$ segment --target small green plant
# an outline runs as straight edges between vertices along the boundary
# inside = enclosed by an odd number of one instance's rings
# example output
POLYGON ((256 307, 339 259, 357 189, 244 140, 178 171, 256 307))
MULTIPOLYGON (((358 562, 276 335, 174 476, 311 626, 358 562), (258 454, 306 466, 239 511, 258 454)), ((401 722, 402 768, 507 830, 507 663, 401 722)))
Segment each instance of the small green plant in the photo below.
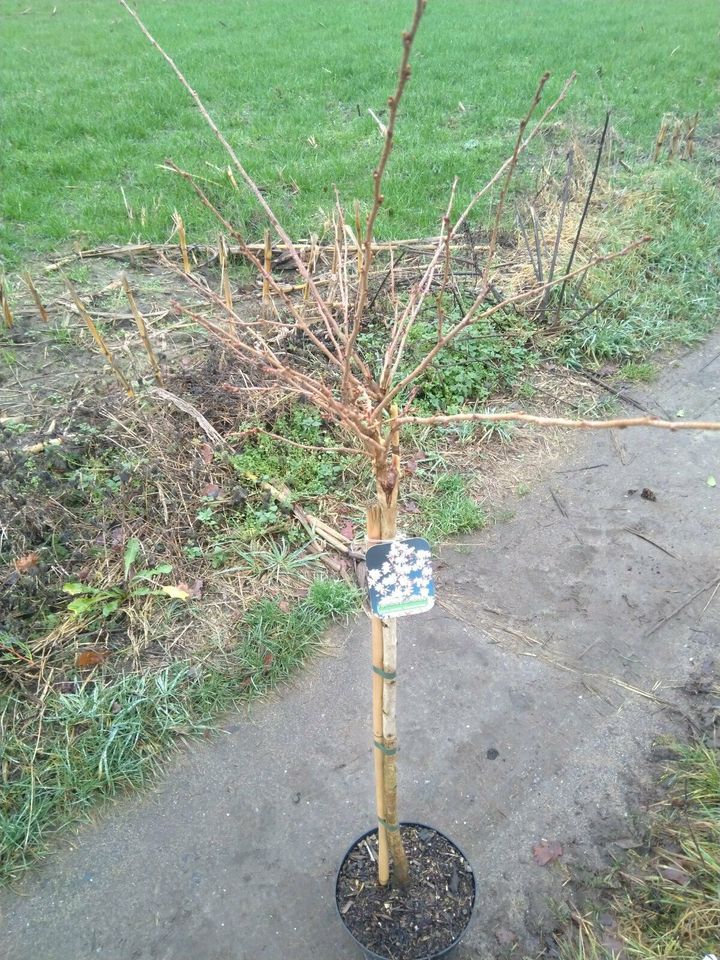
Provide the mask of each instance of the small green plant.
POLYGON ((3 426, 3 430, 11 435, 21 436, 29 432, 33 429, 32 425, 16 420, 8 420, 3 426))
POLYGON ((156 578, 171 573, 173 568, 171 564, 161 564, 149 569, 142 569, 130 575, 141 548, 140 540, 132 537, 128 542, 124 555, 124 584, 105 587, 97 587, 81 582, 68 582, 63 585, 63 591, 75 598, 68 605, 68 610, 77 616, 109 618, 129 602, 148 596, 162 596, 182 600, 187 599, 188 593, 178 586, 158 584, 156 578))

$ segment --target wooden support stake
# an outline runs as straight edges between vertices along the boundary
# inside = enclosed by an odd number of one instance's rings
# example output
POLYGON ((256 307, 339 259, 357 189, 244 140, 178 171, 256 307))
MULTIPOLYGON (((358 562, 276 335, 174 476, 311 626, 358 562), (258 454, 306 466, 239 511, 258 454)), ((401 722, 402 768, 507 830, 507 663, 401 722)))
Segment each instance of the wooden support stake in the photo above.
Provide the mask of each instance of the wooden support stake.
POLYGON ((140 336, 142 342, 149 360, 154 379, 159 386, 164 386, 162 375, 158 361, 149 339, 145 322, 143 317, 138 308, 135 300, 130 288, 127 276, 123 271, 122 276, 122 285, 140 336))
MULTIPOLYGON (((382 747, 383 743, 383 679, 379 671, 383 669, 383 624, 379 618, 371 615, 372 659, 372 686, 373 708, 372 714, 373 726, 375 787, 378 824, 378 882, 385 886, 389 881, 389 856, 387 832, 384 825, 385 817, 384 767, 382 747)), ((367 511, 367 536, 371 544, 381 539, 381 518, 379 505, 373 505, 367 511)))
POLYGON ((29 290, 34 300, 41 318, 43 322, 47 323, 49 319, 46 310, 29 272, 22 273, 22 278, 29 290))
POLYGON ((66 280, 66 285, 79 313, 89 330, 101 353, 108 363, 120 384, 131 398, 135 396, 134 392, 129 382, 123 373, 85 306, 77 294, 74 287, 70 282, 66 280))

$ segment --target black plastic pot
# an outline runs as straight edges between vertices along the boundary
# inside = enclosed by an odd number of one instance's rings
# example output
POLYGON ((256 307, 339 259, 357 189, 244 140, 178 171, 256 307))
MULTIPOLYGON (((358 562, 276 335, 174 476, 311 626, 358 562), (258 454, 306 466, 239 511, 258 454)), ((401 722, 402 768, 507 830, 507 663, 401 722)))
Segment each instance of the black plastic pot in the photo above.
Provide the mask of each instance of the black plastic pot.
MULTIPOLYGON (((468 865, 472 879, 472 899, 468 921, 465 927, 455 940, 447 947, 440 952, 412 959, 415 960, 438 960, 451 957, 457 948, 469 925, 474 907, 476 894, 476 885, 474 872, 467 857, 457 844, 436 828, 418 822, 402 822, 401 827, 414 827, 431 830, 443 837, 456 849, 468 865)), ((349 929, 341 912, 337 892, 339 879, 344 865, 348 857, 363 840, 377 833, 377 826, 356 838, 348 848, 342 860, 336 876, 335 902, 338 915, 349 936, 362 952, 364 957, 370 960, 389 960, 389 958, 374 952, 363 945, 349 929)))

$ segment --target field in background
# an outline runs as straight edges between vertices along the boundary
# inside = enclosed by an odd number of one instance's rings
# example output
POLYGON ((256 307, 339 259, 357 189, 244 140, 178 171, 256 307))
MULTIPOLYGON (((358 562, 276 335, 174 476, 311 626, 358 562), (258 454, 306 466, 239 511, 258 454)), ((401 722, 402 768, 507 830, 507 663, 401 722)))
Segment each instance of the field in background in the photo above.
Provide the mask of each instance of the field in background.
MULTIPOLYGON (((553 72, 552 92, 576 69, 578 84, 556 119, 575 123, 582 134, 600 127, 608 108, 618 138, 613 151, 630 163, 649 154, 663 114, 699 115, 698 144, 713 133, 720 65, 712 42, 717 26, 714 0, 680 3, 667 0, 512 0, 432 0, 416 46, 413 79, 406 98, 386 190, 388 199, 378 232, 393 238, 434 234, 453 176, 461 177, 460 199, 487 176, 506 154, 541 73, 553 72)), ((192 239, 207 239, 216 229, 181 181, 159 168, 166 156, 219 184, 215 191, 255 238, 265 226, 224 176, 226 161, 179 85, 118 4, 93 0, 6 0, 0 13, 3 54, 0 64, 0 127, 4 132, 0 163, 0 255, 12 268, 29 256, 73 243, 167 239, 175 207, 183 213, 192 239)), ((396 69, 398 41, 412 5, 406 0, 280 0, 244 3, 143 0, 137 6, 150 28, 183 68, 295 237, 321 229, 336 183, 345 202, 367 198, 380 136, 367 108, 381 115, 396 69)))

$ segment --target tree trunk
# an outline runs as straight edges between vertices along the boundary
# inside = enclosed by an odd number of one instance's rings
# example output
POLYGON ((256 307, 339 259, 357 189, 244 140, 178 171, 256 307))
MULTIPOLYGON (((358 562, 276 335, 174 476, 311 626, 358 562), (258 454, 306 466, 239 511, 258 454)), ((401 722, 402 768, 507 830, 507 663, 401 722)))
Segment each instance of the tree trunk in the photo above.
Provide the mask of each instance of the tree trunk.
MULTIPOLYGON (((383 699, 382 703, 383 737, 384 816, 389 848, 393 863, 393 880, 401 886, 406 885, 409 879, 408 864, 400 832, 397 796, 397 762, 396 684, 397 650, 397 621, 391 618, 382 622, 383 646, 383 699)), ((399 489, 400 456, 398 431, 394 428, 391 435, 392 456, 389 468, 386 461, 376 463, 376 478, 381 524, 381 536, 383 541, 394 540, 397 530, 397 505, 399 489)), ((397 412, 395 408, 390 413, 396 416, 397 412)))

